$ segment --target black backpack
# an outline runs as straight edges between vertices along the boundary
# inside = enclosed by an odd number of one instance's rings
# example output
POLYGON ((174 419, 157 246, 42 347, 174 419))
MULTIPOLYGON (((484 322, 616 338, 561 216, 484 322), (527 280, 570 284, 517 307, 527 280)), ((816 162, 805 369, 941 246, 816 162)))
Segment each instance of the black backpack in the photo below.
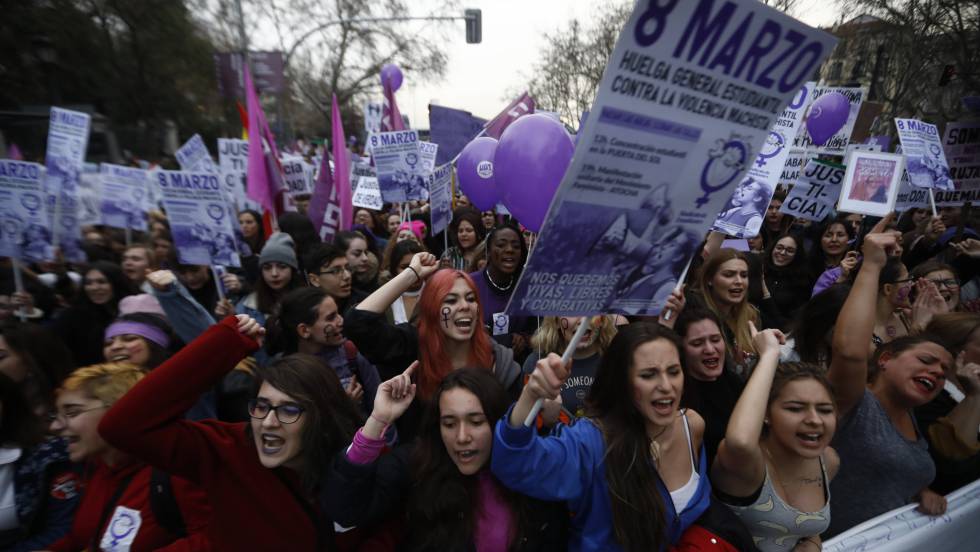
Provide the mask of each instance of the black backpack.
POLYGON ((182 538, 187 536, 186 526, 181 512, 174 495, 170 475, 153 467, 151 474, 149 494, 149 499, 151 510, 159 526, 177 538, 182 538))

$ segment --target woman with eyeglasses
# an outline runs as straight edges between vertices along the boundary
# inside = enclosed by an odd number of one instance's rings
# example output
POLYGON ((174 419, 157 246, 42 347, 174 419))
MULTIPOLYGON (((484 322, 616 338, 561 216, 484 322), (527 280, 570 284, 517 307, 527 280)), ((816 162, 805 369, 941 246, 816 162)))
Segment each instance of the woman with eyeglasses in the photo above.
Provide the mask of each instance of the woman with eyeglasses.
POLYGON ((922 263, 912 270, 912 276, 915 280, 924 279, 928 280, 935 285, 947 306, 948 312, 955 312, 961 310, 960 284, 954 268, 946 264, 933 260, 922 263))
POLYGON ((763 274, 766 286, 773 299, 773 303, 780 318, 780 327, 784 328, 795 313, 809 298, 813 284, 807 269, 806 253, 801 238, 793 234, 787 234, 776 239, 766 252, 764 258, 764 270, 763 274))
POLYGON ((258 370, 258 390, 248 407, 251 420, 247 423, 229 423, 216 421, 190 422, 181 418, 198 395, 214 385, 240 361, 259 347, 265 331, 253 318, 241 315, 224 319, 157 368, 112 407, 99 425, 99 432, 108 443, 159 468, 199 483, 215 507, 207 535, 214 550, 318 550, 333 549, 334 523, 319 516, 316 499, 320 489, 322 467, 349 442, 362 421, 355 404, 347 396, 334 370, 326 370, 314 356, 299 353, 283 357, 258 370))
POLYGON ((177 476, 165 469, 161 475, 142 457, 116 447, 106 441, 97 429, 109 410, 146 375, 135 365, 119 363, 104 363, 77 369, 63 382, 57 394, 57 414, 52 417, 50 431, 67 440, 70 461, 86 464, 83 479, 84 492, 68 534, 48 547, 55 552, 74 552, 80 550, 112 550, 125 548, 133 552, 156 550, 166 547, 190 550, 207 549, 208 540, 206 533, 211 510, 204 492, 191 478, 177 476), (157 517, 151 495, 151 487, 161 476, 168 482, 182 523, 172 523, 157 517))

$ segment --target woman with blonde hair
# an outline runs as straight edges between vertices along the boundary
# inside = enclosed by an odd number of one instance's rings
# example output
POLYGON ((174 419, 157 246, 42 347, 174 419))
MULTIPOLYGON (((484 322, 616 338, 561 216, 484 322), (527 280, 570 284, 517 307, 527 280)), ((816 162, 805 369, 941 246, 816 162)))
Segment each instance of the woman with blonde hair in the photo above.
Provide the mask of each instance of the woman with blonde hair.
POLYGON ((526 377, 533 372, 537 361, 551 353, 562 354, 580 324, 585 323, 589 325, 572 356, 571 375, 562 387, 560 407, 546 410, 543 425, 553 425, 556 420, 566 424, 585 415, 585 398, 588 394, 602 358, 616 334, 617 329, 612 316, 578 317, 560 317, 551 316, 542 318, 542 324, 531 339, 533 351, 524 362, 523 371, 526 377))
POLYGON ((750 322, 758 327, 762 326, 758 310, 748 302, 749 278, 749 260, 745 253, 729 248, 722 248, 713 254, 702 266, 697 278, 695 290, 691 296, 716 314, 723 323, 723 333, 727 349, 732 352, 736 366, 743 369, 736 371, 744 373, 754 363, 757 353, 751 334, 750 322))
POLYGON ((155 550, 168 546, 194 549, 208 545, 206 533, 211 511, 204 491, 187 480, 156 471, 151 465, 107 443, 97 428, 111 406, 118 401, 145 376, 145 372, 135 365, 126 363, 103 363, 77 369, 65 379, 57 393, 57 410, 49 430, 67 441, 69 460, 85 464, 84 492, 69 533, 49 547, 54 552, 112 548, 123 545, 133 552, 155 550), (183 526, 173 526, 154 515, 150 486, 161 484, 160 477, 169 483, 183 526))

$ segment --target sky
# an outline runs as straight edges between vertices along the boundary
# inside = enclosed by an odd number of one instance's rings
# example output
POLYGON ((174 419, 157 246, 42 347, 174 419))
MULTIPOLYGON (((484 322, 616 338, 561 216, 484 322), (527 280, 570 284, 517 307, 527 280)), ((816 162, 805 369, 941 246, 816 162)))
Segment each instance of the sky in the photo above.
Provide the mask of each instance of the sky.
MULTIPOLYGON (((405 73, 403 84, 396 97, 401 113, 408 115, 413 128, 428 128, 428 103, 432 103, 467 110, 480 117, 491 118, 504 108, 509 101, 506 97, 507 92, 518 90, 528 81, 538 53, 545 45, 544 35, 566 27, 568 22, 575 17, 586 23, 591 12, 610 0, 460 0, 461 8, 480 8, 482 12, 482 44, 466 44, 463 21, 445 23, 455 27, 446 30, 449 42, 445 45, 449 60, 445 78, 437 82, 414 82, 410 73, 405 73)), ((834 0, 801 0, 793 16, 813 26, 830 26, 839 18, 839 10, 834 0)))

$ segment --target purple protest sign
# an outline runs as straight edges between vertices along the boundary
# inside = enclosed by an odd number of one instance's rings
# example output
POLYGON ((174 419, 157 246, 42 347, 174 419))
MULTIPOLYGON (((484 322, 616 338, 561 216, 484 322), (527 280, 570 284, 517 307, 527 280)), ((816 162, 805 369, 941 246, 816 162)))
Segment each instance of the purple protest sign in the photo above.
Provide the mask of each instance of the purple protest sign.
POLYGON ((436 165, 442 165, 449 162, 457 157, 466 145, 478 135, 487 121, 474 116, 467 111, 429 104, 430 141, 439 145, 436 160, 436 165))

